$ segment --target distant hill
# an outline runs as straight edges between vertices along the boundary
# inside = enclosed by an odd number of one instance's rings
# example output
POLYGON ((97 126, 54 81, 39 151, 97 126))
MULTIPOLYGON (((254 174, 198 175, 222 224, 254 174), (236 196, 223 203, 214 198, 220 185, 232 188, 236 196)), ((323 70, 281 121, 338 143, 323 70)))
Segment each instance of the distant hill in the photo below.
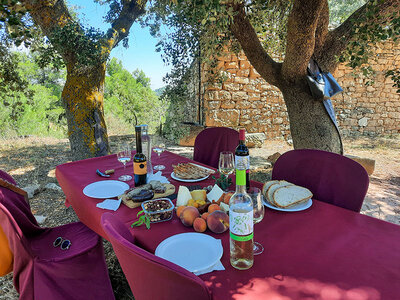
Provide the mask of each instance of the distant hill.
POLYGON ((153 91, 155 92, 157 96, 161 96, 165 89, 166 89, 165 85, 164 87, 159 88, 153 91))

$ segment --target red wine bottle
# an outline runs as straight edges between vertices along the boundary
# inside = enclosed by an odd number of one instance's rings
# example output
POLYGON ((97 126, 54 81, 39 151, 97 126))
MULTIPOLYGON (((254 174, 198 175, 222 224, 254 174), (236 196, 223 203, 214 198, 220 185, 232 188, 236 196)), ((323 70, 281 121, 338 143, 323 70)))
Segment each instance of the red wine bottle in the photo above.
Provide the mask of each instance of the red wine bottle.
POLYGON ((250 159, 249 152, 248 148, 245 143, 245 129, 240 129, 239 132, 239 144, 236 148, 235 153, 235 167, 237 170, 237 166, 239 162, 241 163, 245 163, 246 169, 246 189, 249 189, 250 187, 249 170, 250 172, 250 159))
POLYGON ((142 152, 141 128, 141 126, 135 126, 136 140, 136 153, 133 158, 134 176, 135 187, 145 184, 146 184, 147 174, 147 162, 146 157, 142 152))

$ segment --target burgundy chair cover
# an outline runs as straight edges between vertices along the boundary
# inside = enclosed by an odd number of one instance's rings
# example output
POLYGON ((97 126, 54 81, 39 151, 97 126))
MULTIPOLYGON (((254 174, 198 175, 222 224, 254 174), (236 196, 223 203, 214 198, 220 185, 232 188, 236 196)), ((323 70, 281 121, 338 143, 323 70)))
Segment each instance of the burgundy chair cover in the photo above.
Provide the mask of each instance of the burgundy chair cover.
MULTIPOLYGON (((14 285, 19 294, 21 300, 44 299, 69 299, 115 299, 113 293, 105 262, 102 240, 99 236, 80 222, 73 223, 53 228, 41 228, 31 212, 29 205, 22 196, 8 189, 0 187, 0 223, 9 241, 10 248, 14 254, 13 279, 14 285), (71 241, 71 247, 65 251, 53 246, 53 242, 58 236, 71 241)), ((6 173, 0 170, 0 177, 14 184, 13 178, 6 173)))
POLYGON ((104 213, 101 218, 101 224, 111 243, 136 300, 162 299, 187 300, 200 300, 211 299, 210 293, 204 282, 199 277, 175 264, 158 257, 140 248, 134 244, 134 238, 131 234, 126 226, 115 216, 111 213, 104 213))
POLYGON ((219 157, 220 151, 230 151, 234 153, 239 141, 239 133, 235 130, 231 128, 223 127, 214 127, 205 129, 199 133, 195 140, 193 160, 206 164, 215 168, 218 168, 219 157))
POLYGON ((357 212, 360 212, 361 207, 368 189, 369 181, 368 175, 364 168, 358 163, 344 156, 330 152, 312 149, 300 149, 288 151, 278 158, 273 168, 272 175, 272 179, 277 180, 285 180, 294 184, 308 188, 313 194, 313 198, 344 208, 357 212))

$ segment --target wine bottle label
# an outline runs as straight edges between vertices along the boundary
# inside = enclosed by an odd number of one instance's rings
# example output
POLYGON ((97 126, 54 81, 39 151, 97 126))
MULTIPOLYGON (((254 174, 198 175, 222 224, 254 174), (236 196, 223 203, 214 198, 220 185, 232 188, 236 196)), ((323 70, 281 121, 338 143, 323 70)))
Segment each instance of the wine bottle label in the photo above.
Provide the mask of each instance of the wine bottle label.
POLYGON ((242 236, 235 235, 231 232, 230 231, 230 236, 232 240, 243 242, 248 241, 253 239, 254 234, 252 232, 250 235, 242 236))
POLYGON ((241 156, 235 155, 235 167, 237 170, 238 164, 240 164, 244 165, 247 170, 251 169, 250 168, 250 156, 241 156))
POLYGON ((229 216, 230 230, 231 234, 239 236, 245 236, 249 235, 253 233, 253 211, 251 210, 247 212, 241 212, 239 213, 232 210, 229 211, 229 216))
POLYGON ((242 185, 242 186, 246 185, 246 171, 244 170, 238 170, 237 168, 236 173, 236 185, 242 185))
POLYGON ((142 175, 147 174, 147 161, 143 162, 134 162, 133 167, 134 165, 134 174, 137 175, 142 175))

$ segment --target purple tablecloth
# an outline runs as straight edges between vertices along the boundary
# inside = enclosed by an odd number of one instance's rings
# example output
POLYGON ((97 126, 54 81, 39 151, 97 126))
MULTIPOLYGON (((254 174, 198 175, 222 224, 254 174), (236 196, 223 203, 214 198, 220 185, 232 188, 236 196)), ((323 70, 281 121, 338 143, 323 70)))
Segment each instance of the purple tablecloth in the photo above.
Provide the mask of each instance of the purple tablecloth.
MULTIPOLYGON (((265 249, 264 253, 255 257, 254 266, 247 271, 238 271, 229 265, 229 233, 213 234, 208 229, 205 233, 222 240, 224 251, 221 261, 227 270, 217 271, 199 276, 210 288, 215 299, 360 299, 364 300, 381 299, 400 299, 400 226, 376 219, 318 201, 313 199, 313 205, 305 211, 289 213, 266 209, 265 217, 260 223, 255 225, 255 240, 261 243, 265 249)), ((86 197, 82 192, 83 188, 90 183, 104 179, 95 174, 96 169, 116 169, 115 174, 109 179, 117 179, 124 171, 115 154, 61 165, 56 168, 56 176, 67 198, 67 204, 72 205, 80 220, 97 233, 106 238, 100 224, 100 218, 105 211, 95 207, 102 200, 86 197)), ((151 225, 150 231, 143 227, 131 229, 139 246, 153 253, 159 243, 168 237, 178 233, 193 232, 193 228, 186 228, 175 215, 171 221, 151 225)), ((183 183, 171 179, 172 165, 191 160, 169 152, 164 152, 159 159, 155 156, 152 157, 153 164, 161 163, 167 166, 163 173, 177 188, 180 184, 205 186, 215 183, 211 178, 197 183, 183 183)), ((130 209, 123 204, 115 213, 128 227, 135 220, 138 209, 130 209)), ((132 162, 127 166, 127 170, 132 171, 132 162)), ((253 182, 259 188, 261 183, 253 182)))

